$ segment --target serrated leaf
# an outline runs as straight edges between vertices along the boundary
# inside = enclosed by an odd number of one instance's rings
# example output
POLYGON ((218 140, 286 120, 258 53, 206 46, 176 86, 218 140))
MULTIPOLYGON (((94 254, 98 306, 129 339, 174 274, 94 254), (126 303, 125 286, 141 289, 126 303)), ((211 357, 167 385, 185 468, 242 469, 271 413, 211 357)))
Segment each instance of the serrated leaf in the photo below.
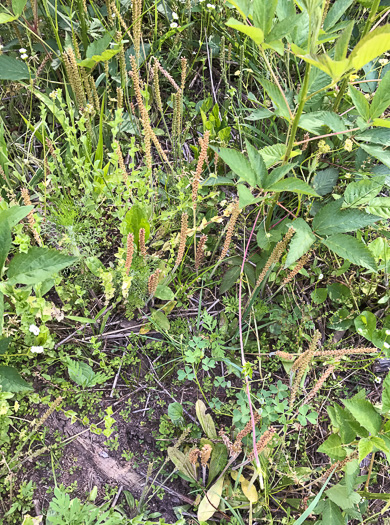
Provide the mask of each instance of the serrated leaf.
POLYGON ((253 196, 249 188, 243 184, 239 184, 238 183, 237 188, 239 199, 239 209, 241 210, 247 206, 256 202, 258 199, 253 196))
POLYGON ((294 177, 290 177, 280 181, 268 188, 270 192, 271 191, 281 192, 286 191, 318 197, 319 196, 315 190, 308 184, 300 179, 294 177))
POLYGON ((341 117, 335 113, 330 111, 321 111, 323 110, 309 113, 303 114, 299 121, 299 127, 314 134, 319 135, 325 132, 328 127, 335 132, 345 131, 346 127, 341 117))
POLYGON ((88 58, 85 59, 78 62, 78 66, 83 67, 91 68, 95 66, 96 64, 100 62, 104 62, 108 61, 121 51, 119 45, 117 48, 111 49, 107 49, 104 51, 99 55, 93 55, 92 57, 88 58))
POLYGON ((222 279, 221 284, 219 291, 220 294, 222 294, 229 290, 237 281, 240 275, 240 271, 241 271, 239 266, 234 266, 228 270, 224 275, 222 279))
POLYGON ((199 421, 201 425, 203 430, 209 439, 217 439, 217 435, 214 422, 210 414, 206 414, 207 407, 202 400, 197 400, 195 407, 196 409, 196 414, 199 421))
POLYGON ((360 462, 367 456, 371 453, 373 449, 373 445, 370 439, 368 438, 361 438, 363 439, 359 440, 358 446, 359 458, 359 462, 360 462))
POLYGON ((382 397, 382 410, 385 412, 389 412, 390 410, 390 371, 383 382, 382 397))
POLYGON ((290 119, 290 113, 285 100, 280 91, 278 87, 273 83, 267 79, 261 78, 260 80, 261 84, 266 91, 271 100, 278 112, 280 116, 281 116, 288 120, 290 119))
POLYGON ((256 175, 256 186, 260 187, 264 187, 263 185, 263 181, 267 174, 267 169, 264 162, 263 158, 259 152, 246 140, 246 146, 251 166, 253 170, 256 175))
POLYGON ((349 93, 351 97, 352 101, 356 108, 360 116, 366 121, 368 121, 370 117, 370 107, 367 100, 362 92, 357 89, 351 85, 349 88, 349 93))
POLYGON ((9 392, 13 393, 24 392, 32 391, 33 389, 20 375, 18 371, 14 367, 6 366, 0 366, 0 387, 3 392, 9 392))
POLYGON ((194 470, 193 466, 190 462, 188 456, 183 453, 178 449, 174 447, 168 447, 167 452, 169 458, 174 464, 177 469, 183 474, 190 479, 195 479, 194 470))
POLYGON ((371 341, 373 337, 374 333, 376 329, 376 316, 372 312, 368 311, 363 311, 359 316, 355 318, 354 323, 356 329, 359 335, 363 336, 367 339, 371 341))
POLYGON ((375 272, 377 269, 375 261, 371 253, 364 243, 356 238, 349 235, 341 234, 337 234, 329 237, 326 240, 322 240, 322 243, 335 253, 340 256, 356 265, 361 266, 375 272))
POLYGON ((367 64, 377 57, 384 53, 390 49, 390 25, 386 24, 368 33, 355 47, 350 54, 349 59, 356 70, 360 70, 363 66, 367 64))
POLYGON ((75 361, 71 359, 68 359, 68 372, 70 379, 80 386, 85 388, 89 386, 95 377, 95 373, 91 367, 86 363, 82 361, 75 361))
POLYGON ((380 430, 382 421, 381 417, 370 402, 368 400, 359 398, 355 396, 350 399, 343 400, 344 405, 351 413, 361 426, 363 427, 373 435, 375 436, 380 430))
POLYGON ((9 344, 11 340, 11 337, 0 338, 0 355, 4 355, 6 352, 8 348, 9 344))
POLYGON ((301 218, 299 218, 290 224, 295 229, 295 233, 291 240, 289 245, 288 252, 285 264, 285 268, 289 267, 301 257, 308 252, 310 248, 316 240, 316 238, 313 234, 309 225, 301 218))
POLYGON ((246 25, 233 18, 229 18, 229 19, 226 23, 227 26, 232 28, 250 37, 256 44, 261 45, 264 40, 264 33, 260 28, 246 25))
POLYGON ((390 169, 390 151, 383 149, 381 146, 377 145, 372 145, 360 144, 360 147, 365 151, 371 156, 375 158, 381 162, 390 169))
POLYGON ((386 219, 390 219, 390 197, 377 197, 372 199, 366 209, 369 213, 386 219))
POLYGON ((315 216, 312 224, 312 228, 314 232, 320 235, 331 235, 337 233, 345 233, 355 231, 378 221, 379 217, 368 214, 358 209, 341 209, 343 203, 343 199, 339 199, 323 206, 315 216))
POLYGON ((325 491, 325 493, 331 501, 332 501, 342 509, 345 510, 352 508, 360 502, 361 498, 356 492, 349 494, 348 495, 347 488, 345 485, 338 484, 325 491))
POLYGON ((12 9, 15 14, 15 15, 19 17, 22 13, 26 5, 27 1, 28 0, 12 0, 12 9))
POLYGON ((17 17, 12 15, 10 15, 6 13, 0 13, 0 24, 3 24, 11 22, 17 19, 17 17))
MULTIPOLYGON (((260 152, 262 156, 267 167, 268 168, 274 165, 283 160, 286 153, 286 146, 283 142, 278 144, 275 144, 271 146, 267 146, 261 149, 260 152)), ((290 154, 290 159, 300 154, 300 150, 295 150, 290 154)))
POLYGON ((324 23, 324 31, 328 31, 337 23, 344 13, 349 7, 353 2, 353 0, 336 0, 332 5, 329 10, 326 16, 324 23))
POLYGON ((346 456, 346 452, 342 445, 341 438, 336 434, 331 434, 322 444, 318 449, 318 451, 327 454, 331 459, 340 460, 344 459, 346 456))
POLYGON ((76 262, 78 258, 65 255, 58 251, 46 248, 36 247, 31 247, 27 253, 19 253, 14 256, 10 262, 7 274, 9 280, 9 284, 20 284, 33 285, 44 281, 50 278, 61 270, 71 265, 76 262))
POLYGON ((319 194, 317 195, 323 196, 331 192, 337 182, 339 174, 338 170, 334 168, 330 168, 316 172, 312 182, 313 189, 319 194))
POLYGON ((365 141, 376 144, 379 144, 383 146, 390 146, 390 129, 371 128, 373 129, 368 129, 356 136, 355 138, 360 141, 360 140, 365 141))
POLYGON ((296 166, 296 162, 292 164, 288 164, 281 166, 278 167, 274 169, 268 174, 264 177, 263 189, 267 190, 273 185, 279 181, 287 174, 296 166))
MULTIPOLYGON (((9 80, 16 81, 21 80, 30 79, 30 74, 29 69, 26 64, 23 60, 18 60, 3 53, 0 57, 0 80, 9 80)), ((1 24, 1 18, 0 21, 1 24)))
POLYGON ((323 524, 341 525, 345 525, 345 521, 339 508, 334 502, 329 499, 325 501, 324 509, 322 513, 323 524))
POLYGON ((230 168, 230 169, 244 181, 248 183, 252 187, 256 187, 257 183, 257 176, 252 168, 250 163, 248 159, 240 152, 236 150, 229 148, 215 148, 221 158, 230 168))
POLYGON ((362 206, 368 203, 380 192, 385 181, 385 177, 379 177, 372 179, 366 179, 350 183, 347 187, 344 193, 344 200, 342 208, 349 207, 357 207, 362 206))
POLYGON ((207 492, 200 503, 198 508, 197 517, 200 522, 207 522, 214 514, 217 510, 220 503, 223 487, 224 479, 223 475, 207 492))
POLYGON ((264 35, 268 35, 271 29, 274 16, 278 0, 253 0, 253 19, 256 26, 261 29, 264 35))

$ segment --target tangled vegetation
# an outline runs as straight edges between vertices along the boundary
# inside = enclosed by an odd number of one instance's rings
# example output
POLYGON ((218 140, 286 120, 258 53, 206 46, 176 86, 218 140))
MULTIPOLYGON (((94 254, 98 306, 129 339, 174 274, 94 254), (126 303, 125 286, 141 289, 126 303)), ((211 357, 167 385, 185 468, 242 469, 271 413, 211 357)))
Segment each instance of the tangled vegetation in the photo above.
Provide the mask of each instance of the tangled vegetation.
POLYGON ((196 0, 4 0, 0 14, 0 525, 233 524, 386 524, 390 518, 390 316, 389 311, 390 219, 390 45, 389 2, 385 0, 229 0, 212 3, 196 0))

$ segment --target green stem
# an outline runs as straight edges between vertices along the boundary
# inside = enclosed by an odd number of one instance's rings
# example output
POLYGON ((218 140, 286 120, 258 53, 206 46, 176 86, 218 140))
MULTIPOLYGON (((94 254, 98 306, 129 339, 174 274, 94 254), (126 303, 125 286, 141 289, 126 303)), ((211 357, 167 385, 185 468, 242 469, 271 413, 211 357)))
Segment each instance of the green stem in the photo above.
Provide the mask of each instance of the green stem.
POLYGON ((380 0, 374 0, 371 7, 370 13, 367 19, 361 38, 364 38, 371 28, 373 22, 374 22, 379 5, 380 4, 380 0))
MULTIPOLYGON (((311 64, 307 64, 304 78, 302 87, 300 93, 300 101, 296 112, 291 124, 290 125, 290 129, 288 135, 289 137, 286 152, 282 164, 283 165, 287 164, 289 160, 294 144, 297 131, 299 123, 306 101, 307 94, 309 86, 309 76, 311 68, 311 64)), ((266 231, 269 231, 270 224, 272 219, 273 212, 276 205, 279 197, 279 193, 276 193, 271 204, 271 208, 268 213, 266 221, 265 226, 266 231)))

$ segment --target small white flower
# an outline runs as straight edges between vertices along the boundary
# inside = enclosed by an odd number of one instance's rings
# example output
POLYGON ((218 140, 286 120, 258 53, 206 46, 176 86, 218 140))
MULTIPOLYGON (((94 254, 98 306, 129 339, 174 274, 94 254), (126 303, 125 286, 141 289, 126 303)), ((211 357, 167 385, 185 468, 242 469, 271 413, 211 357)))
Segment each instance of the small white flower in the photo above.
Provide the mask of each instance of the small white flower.
POLYGON ((211 9, 215 9, 215 5, 208 3, 207 6, 207 8, 211 9))
POLYGON ((386 335, 390 335, 390 330, 386 330, 385 334, 386 332, 386 335))
POLYGON ((25 60, 28 58, 28 55, 26 54, 22 54, 21 57, 24 61, 25 60))
POLYGON ((390 344, 386 342, 384 342, 384 348, 389 349, 390 348, 390 344))
POLYGON ((323 279, 323 277, 324 277, 322 273, 320 273, 318 277, 319 280, 323 279))
POLYGON ((27 52, 27 49, 23 48, 20 48, 19 51, 22 55, 23 54, 27 52))
POLYGON ((40 332, 40 331, 39 327, 35 326, 37 325, 31 324, 29 328, 29 331, 35 335, 36 336, 38 336, 40 332))
POLYGON ((172 12, 172 17, 174 20, 178 20, 179 17, 178 16, 176 12, 172 12))
POLYGON ((375 382, 379 384, 382 382, 382 378, 380 377, 375 377, 375 382))
POLYGON ((32 346, 30 350, 31 350, 32 353, 43 353, 44 351, 44 350, 43 346, 32 346))
POLYGON ((379 61, 380 65, 384 66, 385 65, 390 61, 386 59, 380 59, 379 61))
POLYGON ((357 328, 359 329, 356 331, 361 332, 363 331, 362 328, 357 328))
POLYGON ((55 100, 57 98, 58 94, 56 90, 52 91, 49 95, 49 97, 53 100, 55 100))
POLYGON ((177 28, 178 26, 179 25, 175 22, 172 22, 170 25, 171 28, 177 28))

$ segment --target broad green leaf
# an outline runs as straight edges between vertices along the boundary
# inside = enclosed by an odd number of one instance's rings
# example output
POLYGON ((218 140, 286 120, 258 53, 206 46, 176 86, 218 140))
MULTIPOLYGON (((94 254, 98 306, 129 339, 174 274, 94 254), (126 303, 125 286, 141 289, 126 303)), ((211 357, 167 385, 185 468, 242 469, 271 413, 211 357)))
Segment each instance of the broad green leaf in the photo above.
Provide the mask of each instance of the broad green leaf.
POLYGON ((256 44, 261 45, 264 40, 264 35, 263 31, 259 28, 247 25, 244 24, 233 18, 230 18, 226 23, 226 25, 243 33, 250 37, 256 44))
POLYGON ((386 150, 381 147, 377 145, 372 145, 360 144, 360 147, 365 151, 371 156, 377 159, 390 169, 390 151, 386 150))
POLYGON ((168 416, 171 420, 174 425, 178 425, 184 420, 183 417, 183 408, 181 404, 177 402, 174 402, 169 404, 167 414, 168 412, 168 416))
POLYGON ((256 187, 257 181, 257 175, 254 170, 253 170, 249 161, 242 153, 236 150, 229 148, 219 148, 215 151, 217 151, 219 155, 225 163, 229 166, 231 170, 252 187, 256 187))
POLYGON ((33 210, 34 206, 14 206, 4 210, 0 212, 0 226, 3 222, 7 222, 8 226, 12 229, 17 223, 25 217, 33 210))
POLYGON ((335 253, 340 256, 356 265, 361 266, 375 272, 377 270, 375 261, 371 253, 364 243, 356 238, 349 235, 341 234, 335 234, 322 241, 322 243, 335 253))
POLYGON ((150 233, 150 225, 147 219, 147 215, 145 210, 140 204, 136 203, 131 208, 126 214, 125 218, 123 222, 123 232, 126 237, 129 233, 133 233, 134 237, 134 242, 139 250, 139 232, 142 227, 145 231, 145 241, 147 241, 149 237, 150 233))
POLYGON ((60 271, 76 262, 78 258, 65 255, 58 251, 46 248, 33 247, 26 253, 19 253, 14 256, 10 262, 7 274, 9 280, 9 284, 36 284, 44 281, 50 278, 60 271))
POLYGON ((363 438, 358 442, 359 462, 360 462, 369 454, 371 453, 373 449, 373 445, 370 439, 368 438, 363 438))
POLYGON ((312 228, 314 232, 320 235, 329 235, 337 233, 345 233, 357 230, 378 221, 379 217, 374 216, 357 209, 341 209, 343 203, 343 199, 339 199, 329 203, 320 209, 318 213, 315 216, 312 224, 312 228))
POLYGON ((292 163, 294 164, 288 164, 281 166, 278 167, 274 169, 268 174, 265 176, 263 185, 263 189, 264 189, 268 190, 272 185, 276 183, 292 170, 296 165, 296 163, 292 163))
POLYGON ((258 199, 253 196, 249 188, 243 184, 238 184, 237 187, 239 198, 239 206, 240 210, 251 204, 255 203, 258 199))
POLYGON ((339 432, 341 437, 342 443, 347 444, 354 440, 357 435, 361 437, 368 437, 369 434, 367 430, 360 426, 356 420, 348 410, 344 409, 338 404, 335 404, 327 409, 330 418, 333 426, 335 430, 339 432))
POLYGON ((6 352, 11 341, 11 337, 0 338, 0 355, 4 355, 6 352))
POLYGON ((353 2, 353 0, 336 0, 331 7, 328 12, 325 19, 323 27, 327 32, 337 23, 344 13, 350 6, 353 2))
POLYGON ((281 116, 288 120, 290 119, 289 109, 286 104, 286 102, 281 93, 278 87, 274 83, 264 78, 260 79, 261 84, 266 91, 271 100, 281 116))
POLYGON ((169 301, 173 300, 175 296, 173 292, 168 286, 162 285, 158 285, 156 291, 154 295, 157 298, 161 300, 169 301))
POLYGON ((351 21, 344 30, 339 37, 336 42, 334 50, 334 57, 335 61, 345 60, 347 55, 350 40, 354 26, 355 22, 351 21))
POLYGON ((343 400, 344 405, 351 413, 361 426, 362 426, 367 430, 374 436, 379 432, 381 427, 382 419, 371 403, 367 400, 355 396, 352 398, 343 400))
POLYGON ((287 257, 285 263, 285 268, 289 267, 301 257, 308 252, 310 248, 316 240, 316 238, 313 234, 310 227, 303 218, 299 218, 290 224, 295 229, 295 233, 290 242, 287 257))
POLYGON ((372 436, 370 439, 372 443, 375 448, 388 454, 390 451, 389 447, 386 444, 384 440, 380 437, 378 437, 372 436))
MULTIPOLYGON (((0 13, 0 24, 3 24, 11 22, 17 19, 17 17, 12 15, 10 15, 6 13, 0 13)), ((0 78, 2 78, 1 76, 0 78)))
POLYGON ((33 389, 20 375, 18 371, 14 367, 6 366, 0 366, 0 387, 3 392, 9 392, 13 393, 24 392, 32 391, 33 389))
POLYGON ((370 112, 370 117, 373 119, 381 116, 386 110, 390 104, 390 71, 387 71, 379 84, 371 103, 370 112))
POLYGON ((323 196, 331 192, 337 182, 339 174, 338 170, 334 168, 329 168, 317 172, 313 178, 312 185, 314 189, 318 194, 318 195, 323 196))
POLYGON ((302 115, 299 121, 299 127, 314 134, 318 135, 322 134, 326 132, 328 128, 335 132, 344 131, 347 129, 342 119, 336 113, 329 111, 321 111, 323 110, 309 113, 306 113, 302 115))
POLYGON ((4 314, 4 296, 2 292, 0 290, 0 336, 1 336, 3 332, 4 314))
POLYGON ((349 59, 356 70, 360 70, 365 65, 377 57, 381 55, 390 49, 390 24, 386 24, 370 32, 358 43, 350 54, 349 59))
POLYGON ((372 124, 377 127, 390 128, 390 119, 386 119, 374 118, 372 124))
POLYGON ((246 146, 250 163, 252 169, 256 175, 256 187, 264 188, 263 181, 267 174, 267 169, 264 162, 263 158, 259 152, 246 140, 246 146))
POLYGON ((255 121, 261 120, 263 119, 273 117, 274 113, 266 108, 260 108, 258 109, 252 110, 244 120, 255 121))
MULTIPOLYGON (((266 36, 271 31, 273 19, 275 15, 276 5, 277 7, 278 0, 253 0, 253 20, 256 27, 261 29, 264 36, 266 36)), ((280 38, 276 38, 273 40, 277 40, 280 38)))
POLYGON ((7 222, 0 222, 0 276, 1 278, 3 268, 12 243, 11 230, 7 222))
POLYGON ((167 331, 170 329, 170 323, 168 318, 163 311, 153 311, 151 315, 151 317, 154 322, 157 326, 158 329, 162 330, 167 331))
POLYGON ((374 335, 374 331, 376 330, 376 326, 377 322, 376 317, 372 312, 368 311, 363 311, 359 316, 355 318, 354 323, 356 329, 359 335, 360 335, 371 341, 374 335))
POLYGON ((361 496, 355 492, 348 494, 347 487, 344 485, 338 484, 325 491, 325 493, 331 501, 337 505, 343 510, 351 509, 360 502, 361 496))
POLYGON ((79 62, 78 61, 78 66, 83 67, 91 68, 95 66, 97 63, 102 62, 108 61, 112 58, 117 54, 119 53, 120 49, 119 45, 118 47, 112 49, 108 49, 104 51, 99 55, 93 55, 92 57, 84 59, 79 62))
POLYGON ((383 382, 382 395, 382 410, 385 412, 389 412, 390 410, 390 371, 383 382))
POLYGON ((22 13, 26 5, 27 1, 28 0, 12 0, 12 9, 15 15, 19 17, 22 13))
POLYGON ((87 257, 84 261, 87 267, 91 272, 91 273, 97 277, 101 276, 100 275, 100 272, 105 270, 105 266, 104 265, 96 256, 89 256, 91 257, 87 257))
POLYGON ((314 303, 317 304, 322 304, 327 298, 328 293, 327 288, 316 288, 311 294, 311 298, 314 303))
POLYGON ((230 0, 229 3, 233 5, 239 12, 243 19, 245 19, 248 17, 250 10, 250 0, 230 0))
MULTIPOLYGON (((286 146, 283 142, 278 144, 275 144, 271 146, 267 146, 261 149, 260 152, 265 162, 267 168, 268 168, 278 163, 283 160, 286 153, 286 146)), ((296 156, 300 154, 300 150, 295 150, 291 152, 290 158, 294 158, 296 156)))
MULTIPOLYGON (((21 60, 18 60, 3 53, 0 57, 0 80, 10 80, 15 81, 22 80, 30 78, 30 73, 28 68, 25 62, 21 60)), ((1 18, 0 21, 1 24, 1 18)))
POLYGON ((212 454, 211 452, 210 467, 208 477, 208 485, 217 477, 226 465, 228 460, 228 452, 226 446, 222 443, 216 443, 213 447, 212 454))
POLYGON ((293 31, 296 26, 300 22, 302 18, 301 14, 297 14, 286 18, 275 24, 270 32, 266 36, 266 41, 270 42, 279 40, 285 37, 293 31))
POLYGON ((231 288, 232 288, 237 281, 240 275, 240 266, 234 266, 231 268, 229 268, 222 278, 221 285, 219 291, 220 294, 223 294, 231 288))
POLYGON ((92 382, 95 376, 95 373, 91 367, 86 363, 82 361, 75 361, 71 359, 68 359, 68 372, 70 379, 80 386, 84 388, 88 387, 92 382))
POLYGON ((339 506, 329 499, 325 501, 324 509, 322 512, 322 519, 324 524, 341 525, 345 525, 345 521, 340 510, 339 506))
POLYGON ((383 184, 385 180, 385 177, 378 177, 371 179, 365 179, 348 184, 348 185, 344 193, 344 202, 341 208, 352 207, 357 207, 362 206, 368 203, 381 191, 383 184))
POLYGON ((240 480, 241 486, 241 488, 245 496, 251 503, 255 503, 257 502, 259 498, 258 493, 256 489, 255 484, 250 485, 249 487, 250 481, 241 476, 242 479, 240 480))
POLYGON ((106 32, 104 36, 98 39, 93 40, 93 41, 88 47, 86 53, 86 58, 91 58, 95 55, 101 55, 107 48, 112 41, 113 37, 113 36, 110 32, 106 32))
POLYGON ((330 76, 334 81, 338 81, 345 73, 351 69, 351 65, 350 58, 345 59, 336 61, 331 59, 327 54, 315 55, 309 55, 303 50, 294 44, 291 44, 291 48, 292 52, 305 61, 310 64, 316 67, 330 76))
POLYGON ((202 400, 198 400, 195 405, 197 417, 201 425, 203 430, 209 439, 217 439, 217 435, 214 422, 210 414, 206 414, 207 407, 202 400))
POLYGON ((390 129, 379 129, 381 128, 376 129, 372 128, 364 131, 355 137, 358 141, 364 141, 376 144, 380 144, 382 146, 390 146, 390 129))
POLYGON ((214 514, 220 503, 223 487, 224 480, 224 476, 222 476, 207 492, 201 501, 198 508, 197 517, 200 522, 207 522, 214 514))
POLYGON ((177 448, 173 447, 168 447, 167 451, 169 459, 173 462, 176 468, 188 478, 191 480, 195 478, 193 465, 190 462, 187 455, 186 455, 177 448))
POLYGON ((370 107, 367 100, 362 92, 357 89, 351 85, 349 88, 349 92, 353 103, 356 107, 359 114, 365 121, 368 121, 370 117, 370 107))
POLYGON ((347 455, 345 450, 342 446, 341 438, 336 434, 331 434, 322 444, 318 449, 318 451, 327 454, 331 459, 338 460, 343 460, 347 455))
POLYGON ((319 196, 313 188, 308 184, 300 179, 294 177, 290 177, 280 181, 268 188, 270 191, 281 192, 286 191, 303 194, 311 196, 319 196))

